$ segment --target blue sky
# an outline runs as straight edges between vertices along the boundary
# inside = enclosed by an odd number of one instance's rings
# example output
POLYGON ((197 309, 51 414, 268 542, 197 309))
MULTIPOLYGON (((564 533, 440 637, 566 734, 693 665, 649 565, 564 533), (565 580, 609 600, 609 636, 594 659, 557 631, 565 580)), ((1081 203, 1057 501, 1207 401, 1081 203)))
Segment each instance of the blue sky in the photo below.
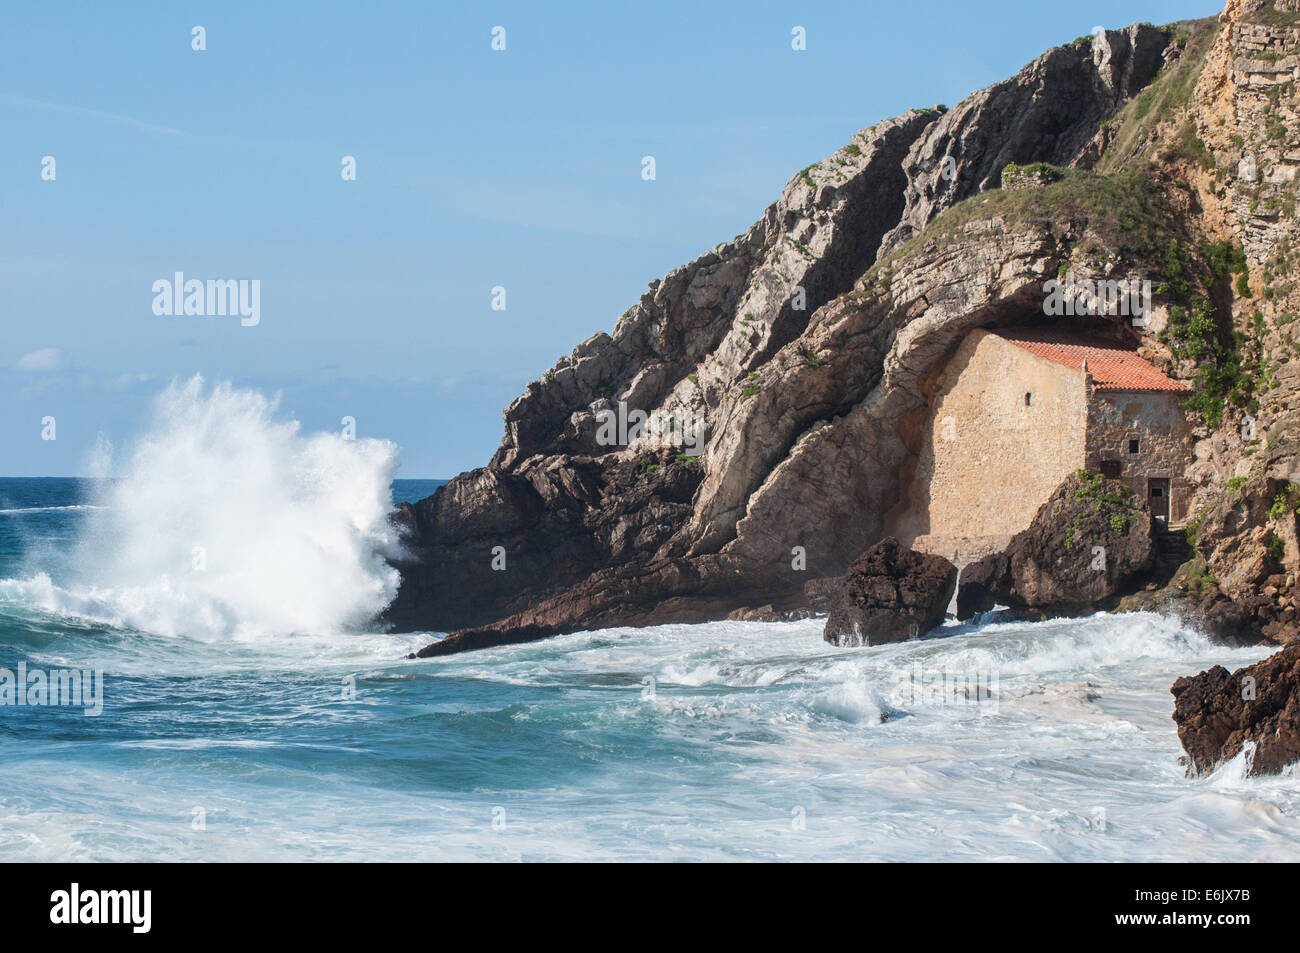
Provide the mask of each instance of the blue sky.
POLYGON ((502 437, 501 410, 560 356, 633 305, 651 280, 749 227, 795 171, 833 152, 857 130, 914 106, 950 103, 1010 75, 1047 48, 1103 27, 1217 14, 1215 0, 789 3, 330 3, 160 2, 9 4, 0 31, 0 316, 0 475, 83 474, 98 436, 125 443, 143 422, 150 400, 170 379, 198 374, 282 394, 281 407, 309 429, 337 429, 344 415, 356 418, 358 436, 387 437, 402 446, 402 477, 443 477, 485 463, 502 437), (178 271, 189 277, 260 279, 261 323, 244 328, 237 317, 154 315, 152 283, 178 271), (491 310, 491 288, 507 288, 506 311, 491 310), (793 26, 806 28, 807 50, 790 50, 793 26), (356 157, 356 181, 339 176, 344 154, 356 157), (643 155, 656 158, 657 180, 640 178, 643 155), (506 51, 491 50, 491 29, 505 26, 506 51), (57 418, 57 440, 40 439, 45 416, 57 418), (206 30, 206 51, 190 49, 195 25, 206 30), (40 177, 46 155, 57 162, 54 182, 40 177))

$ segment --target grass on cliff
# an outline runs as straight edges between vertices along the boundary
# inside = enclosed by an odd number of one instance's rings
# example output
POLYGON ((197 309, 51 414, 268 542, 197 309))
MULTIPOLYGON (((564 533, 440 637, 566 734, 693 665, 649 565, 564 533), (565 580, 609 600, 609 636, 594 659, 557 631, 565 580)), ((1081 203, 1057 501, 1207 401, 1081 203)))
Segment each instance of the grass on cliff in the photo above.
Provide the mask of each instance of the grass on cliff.
MULTIPOLYGON (((1003 231, 1032 222, 1073 240, 1087 232, 1105 251, 1145 262, 1163 278, 1159 291, 1170 300, 1170 321, 1162 336, 1176 357, 1196 366, 1196 389, 1184 406, 1203 415, 1211 426, 1218 426, 1228 405, 1256 413, 1259 394, 1275 385, 1274 367, 1265 358, 1259 317, 1251 334, 1235 330, 1225 307, 1233 277, 1242 298, 1251 296, 1244 251, 1236 244, 1198 242, 1189 236, 1176 191, 1189 188, 1178 171, 1186 162, 1211 170, 1216 163, 1186 111, 1220 27, 1215 17, 1165 26, 1182 54, 1103 127, 1115 127, 1110 147, 1092 172, 1037 163, 1023 168, 1009 163, 1002 172, 1006 182, 1030 187, 992 189, 970 197, 943 212, 921 232, 867 274, 867 285, 879 281, 887 288, 891 274, 934 242, 940 249, 966 240, 977 244, 997 235, 997 227, 966 233, 972 223, 1000 219, 1003 231)), ((1287 22, 1300 24, 1300 15, 1286 14, 1287 22)))
POLYGON ((1283 28, 1300 27, 1300 12, 1280 11, 1269 5, 1257 10, 1246 13, 1241 19, 1241 23, 1257 24, 1266 26, 1283 28))
POLYGON ((1244 248, 1228 241, 1201 242, 1192 250, 1172 240, 1163 252, 1163 280, 1157 290, 1170 299, 1168 327, 1160 335, 1176 358, 1195 362, 1198 373, 1195 390, 1183 406, 1204 416, 1212 428, 1218 426, 1229 403, 1253 415, 1259 411, 1259 395, 1276 385, 1273 365, 1267 360, 1264 344, 1264 318, 1260 311, 1255 312, 1250 334, 1232 328, 1230 316, 1221 314, 1215 287, 1248 274, 1244 248))
MULTIPOLYGON (((1156 128, 1160 123, 1171 119, 1189 103, 1193 91, 1205 67, 1208 53, 1219 30, 1217 18, 1211 17, 1178 25, 1179 32, 1188 34, 1180 56, 1170 67, 1161 69, 1153 81, 1124 107, 1109 123, 1120 125, 1096 170, 1103 173, 1114 173, 1130 166, 1153 143, 1156 128)), ((1189 142, 1185 145, 1203 161, 1203 147, 1189 142)))
MULTIPOLYGON (((1265 358, 1261 315, 1250 334, 1234 330, 1229 317, 1221 313, 1222 283, 1247 276, 1246 258, 1241 246, 1228 242, 1191 242, 1157 182, 1158 168, 1143 161, 1125 170, 1107 175, 1075 169, 1053 169, 1043 177, 1057 179, 1041 186, 1011 190, 996 189, 973 196, 947 210, 879 267, 888 274, 934 240, 941 247, 964 238, 965 229, 971 222, 1000 218, 1006 227, 1035 221, 1055 230, 1068 229, 1077 235, 1086 228, 1109 250, 1125 252, 1157 267, 1163 278, 1157 290, 1170 301, 1169 325, 1161 335, 1177 358, 1193 362, 1198 370, 1195 390, 1183 406, 1204 416, 1211 426, 1218 426, 1228 404, 1255 414, 1260 393, 1275 386, 1274 368, 1265 358)), ((971 235, 970 241, 988 240, 984 235, 971 235)))
POLYGON ((1284 489, 1278 492, 1273 499, 1268 514, 1268 520, 1277 520, 1289 514, 1300 512, 1300 485, 1288 482, 1284 489))
POLYGON ((933 239, 942 246, 962 237, 965 227, 972 221, 1000 217, 1010 226, 1031 221, 1057 223, 1082 219, 1112 249, 1145 255, 1160 254, 1171 240, 1183 240, 1171 208, 1151 182, 1155 163, 1185 157, 1208 167, 1214 160, 1189 123, 1181 123, 1176 134, 1159 142, 1155 131, 1162 122, 1174 120, 1188 104, 1220 26, 1216 17, 1171 24, 1162 28, 1183 52, 1170 67, 1161 69, 1151 84, 1102 126, 1118 125, 1109 149, 1092 171, 1060 168, 1039 162, 1024 168, 1009 164, 1012 175, 1031 171, 1047 184, 1016 190, 990 189, 966 199, 945 211, 890 257, 890 261, 904 260, 933 239))
POLYGON ((1059 230, 1071 223, 1085 224, 1113 249, 1153 255, 1178 236, 1174 214, 1157 190, 1150 188, 1146 165, 1109 176, 1080 169, 1053 167, 1040 163, 1055 180, 1041 186, 1012 190, 992 189, 967 198, 941 213, 923 232, 913 237, 883 263, 883 267, 906 259, 933 240, 942 246, 964 237, 966 227, 972 222, 1000 217, 1006 226, 1029 223, 1042 223, 1059 230))

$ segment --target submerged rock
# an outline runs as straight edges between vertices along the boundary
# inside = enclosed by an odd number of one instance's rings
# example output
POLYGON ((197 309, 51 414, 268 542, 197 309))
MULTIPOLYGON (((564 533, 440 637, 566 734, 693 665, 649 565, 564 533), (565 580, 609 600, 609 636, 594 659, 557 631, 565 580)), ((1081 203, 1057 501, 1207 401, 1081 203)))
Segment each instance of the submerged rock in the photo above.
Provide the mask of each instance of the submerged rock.
POLYGON ((1276 774, 1300 759, 1300 644, 1294 643, 1269 658, 1230 673, 1220 665, 1194 676, 1179 678, 1170 689, 1175 699, 1173 717, 1178 727, 1178 736, 1188 757, 1188 776, 1206 773, 1249 748, 1247 770, 1248 774, 1276 774))
POLYGON ((957 576, 956 567, 943 557, 917 552, 902 546, 895 538, 889 537, 872 547, 852 564, 834 591, 830 613, 824 631, 824 639, 832 644, 848 646, 880 644, 901 641, 922 635, 942 623, 953 594, 957 576))

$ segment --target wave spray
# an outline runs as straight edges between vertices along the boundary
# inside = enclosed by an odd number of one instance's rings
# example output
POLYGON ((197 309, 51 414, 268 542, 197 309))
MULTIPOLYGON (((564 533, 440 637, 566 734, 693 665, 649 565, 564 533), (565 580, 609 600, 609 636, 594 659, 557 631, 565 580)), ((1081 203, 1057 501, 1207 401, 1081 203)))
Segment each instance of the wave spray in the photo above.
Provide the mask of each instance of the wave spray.
POLYGON ((301 434, 299 422, 277 417, 277 403, 258 392, 221 383, 208 390, 197 376, 184 383, 173 382, 155 401, 151 425, 129 452, 115 479, 104 482, 98 509, 88 515, 83 536, 66 567, 68 577, 49 589, 53 609, 153 633, 210 640, 359 631, 367 626, 395 595, 399 575, 384 559, 399 547, 388 521, 397 447, 385 440, 349 440, 336 433, 301 434))

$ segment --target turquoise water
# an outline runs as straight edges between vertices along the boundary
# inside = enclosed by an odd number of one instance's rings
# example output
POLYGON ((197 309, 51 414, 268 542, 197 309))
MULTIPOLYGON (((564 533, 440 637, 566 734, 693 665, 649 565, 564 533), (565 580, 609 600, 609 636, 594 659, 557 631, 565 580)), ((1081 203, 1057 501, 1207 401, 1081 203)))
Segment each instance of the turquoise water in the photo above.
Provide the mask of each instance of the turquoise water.
MULTIPOLYGON (((279 631, 232 617, 285 611, 261 602, 262 577, 132 579, 132 566, 156 572, 149 546, 138 547, 132 522, 143 518, 152 539, 192 520, 185 510, 133 512, 128 495, 142 488, 128 479, 111 485, 67 480, 0 480, 0 667, 102 669, 105 701, 98 717, 73 707, 0 707, 0 860, 501 859, 1292 860, 1300 837, 1300 795, 1294 778, 1242 779, 1238 765, 1196 782, 1183 778, 1167 688, 1174 678, 1213 663, 1240 665, 1264 653, 1216 648, 1168 620, 1146 615, 1026 625, 996 622, 948 628, 944 637, 858 650, 833 649, 821 640, 819 623, 740 623, 606 630, 448 659, 411 662, 402 657, 432 636, 385 634, 342 625, 331 631, 279 631), (997 697, 975 705, 944 706, 913 687, 939 671, 992 674, 997 697)), ((396 480, 391 497, 413 499, 431 488, 396 480)))

